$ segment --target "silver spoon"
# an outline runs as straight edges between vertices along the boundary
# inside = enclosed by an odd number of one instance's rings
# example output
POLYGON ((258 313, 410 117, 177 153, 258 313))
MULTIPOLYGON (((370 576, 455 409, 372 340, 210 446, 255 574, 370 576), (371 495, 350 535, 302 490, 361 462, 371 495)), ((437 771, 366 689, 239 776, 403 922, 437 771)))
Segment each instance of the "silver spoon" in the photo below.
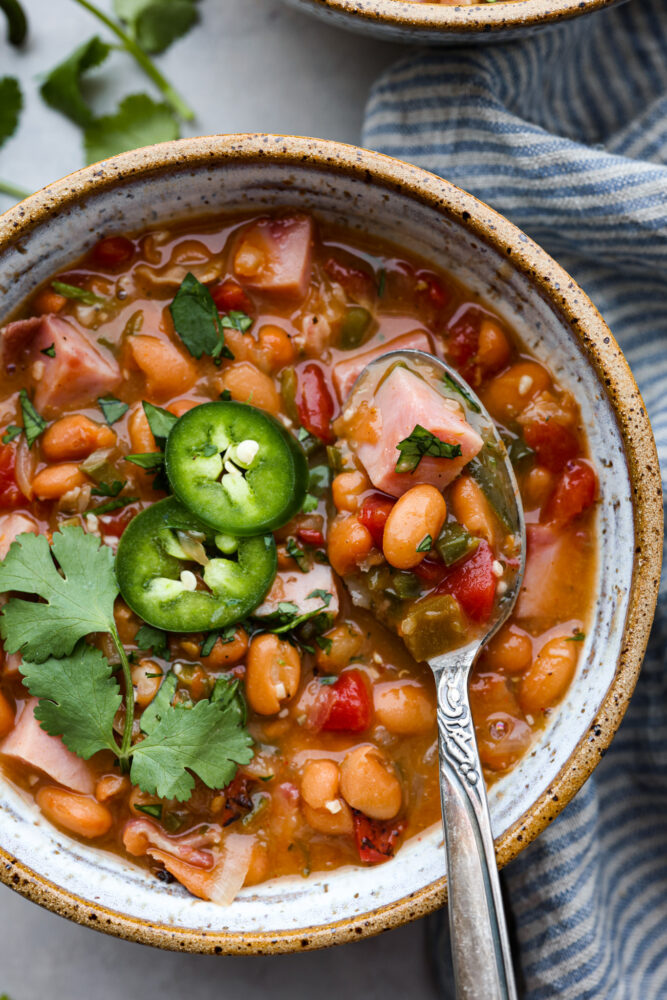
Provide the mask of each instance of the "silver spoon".
MULTIPOLYGON (((444 650, 428 659, 437 687, 441 801, 445 836, 450 926, 457 996, 469 1000, 514 1000, 516 996, 511 954, 502 900, 485 786, 470 708, 468 688, 469 674, 481 648, 505 622, 511 612, 520 589, 525 567, 525 525, 520 495, 507 450, 488 412, 456 371, 434 357, 420 351, 393 351, 370 363, 358 377, 344 406, 346 417, 365 400, 368 404, 381 381, 396 364, 402 365, 425 380, 441 394, 462 404, 466 418, 486 441, 471 470, 489 498, 492 489, 494 505, 509 535, 514 535, 516 567, 502 597, 496 601, 492 619, 474 639, 457 648, 444 650)), ((368 596, 358 578, 350 588, 354 602, 368 607, 368 596)))

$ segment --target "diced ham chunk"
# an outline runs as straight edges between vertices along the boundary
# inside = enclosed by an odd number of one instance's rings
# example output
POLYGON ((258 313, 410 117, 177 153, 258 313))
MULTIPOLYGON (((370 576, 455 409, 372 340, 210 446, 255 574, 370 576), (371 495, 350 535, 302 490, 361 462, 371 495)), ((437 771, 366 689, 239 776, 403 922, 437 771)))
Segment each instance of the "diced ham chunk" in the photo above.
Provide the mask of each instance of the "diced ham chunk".
POLYGON ((577 538, 577 524, 564 528, 551 524, 529 524, 527 529, 526 569, 515 610, 516 617, 531 625, 542 627, 556 618, 560 620, 577 619, 581 616, 580 580, 590 571, 590 555, 577 538))
POLYGON ((416 484, 430 484, 441 490, 455 479, 468 462, 480 451, 483 445, 482 438, 462 416, 448 404, 447 400, 425 381, 404 367, 396 367, 382 382, 373 399, 373 434, 365 433, 363 441, 350 441, 375 488, 398 498, 416 484), (400 456, 397 445, 409 436, 418 424, 444 442, 461 445, 461 457, 445 458, 423 457, 414 472, 397 473, 394 469, 400 456))
POLYGON ((309 216, 296 215, 277 219, 261 219, 253 223, 244 230, 234 256, 234 268, 236 276, 246 288, 283 295, 292 298, 305 298, 311 276, 313 237, 313 221, 309 216))
POLYGON ((39 530, 37 525, 31 518, 26 515, 18 513, 6 514, 0 517, 0 561, 5 559, 11 545, 18 536, 23 533, 29 533, 38 534, 39 530))
POLYGON ((348 396, 355 381, 365 367, 372 361, 391 351, 400 350, 419 350, 428 353, 432 353, 432 346, 430 338, 425 331, 415 330, 379 344, 365 352, 349 359, 338 362, 333 368, 333 381, 336 391, 341 402, 348 396))
POLYGON ((212 853, 204 848, 219 844, 221 839, 221 830, 217 824, 206 824, 180 837, 170 837, 155 824, 147 819, 131 819, 126 824, 123 831, 123 843, 127 851, 134 856, 143 856, 153 849, 158 849, 199 868, 210 869, 214 867, 214 858, 212 853))
POLYGON ((60 738, 46 734, 33 714, 39 700, 32 698, 24 706, 14 728, 0 744, 0 753, 4 755, 20 761, 30 767, 41 770, 58 783, 74 791, 89 794, 95 789, 93 777, 86 763, 67 749, 60 738))
POLYGON ((5 327, 0 342, 0 362, 4 369, 21 364, 26 364, 34 385, 34 404, 39 412, 47 416, 55 415, 60 411, 77 405, 94 397, 107 394, 116 388, 121 378, 118 364, 98 351, 89 338, 64 319, 49 314, 37 319, 18 321, 5 327), (37 379, 31 367, 36 360, 41 362, 41 374, 37 379), (42 352, 52 347, 56 354, 52 357, 42 352))
POLYGON ((335 616, 339 610, 339 598, 332 570, 328 566, 315 563, 308 573, 303 573, 299 570, 293 571, 289 570, 279 571, 269 592, 263 603, 253 614, 260 616, 272 614, 278 610, 278 604, 282 602, 292 603, 298 607, 301 615, 322 607, 324 602, 321 596, 308 597, 315 591, 321 591, 332 594, 332 598, 326 610, 335 616))

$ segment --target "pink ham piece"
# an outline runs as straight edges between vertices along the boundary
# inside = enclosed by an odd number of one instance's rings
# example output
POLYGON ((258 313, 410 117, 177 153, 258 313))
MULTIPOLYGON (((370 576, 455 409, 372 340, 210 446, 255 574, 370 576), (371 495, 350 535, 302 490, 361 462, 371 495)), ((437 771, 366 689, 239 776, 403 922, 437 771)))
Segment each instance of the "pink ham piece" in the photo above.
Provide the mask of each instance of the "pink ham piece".
POLYGON ((315 591, 322 591, 332 594, 332 599, 325 610, 335 616, 339 610, 339 598, 332 570, 328 566, 315 563, 308 573, 303 573, 299 570, 294 571, 288 570, 279 571, 270 590, 263 603, 254 611, 252 615, 263 616, 271 614, 278 610, 278 604, 282 602, 292 603, 298 607, 301 615, 322 607, 324 602, 321 596, 307 597, 315 591))
POLYGON ((312 266, 313 220, 304 214, 276 219, 261 219, 247 227, 243 232, 234 257, 234 268, 236 275, 246 288, 279 294, 291 298, 304 298, 308 289, 312 266))
POLYGON ((18 321, 5 328, 0 341, 0 365, 5 369, 23 363, 29 368, 35 389, 33 402, 38 412, 46 416, 54 416, 63 409, 70 408, 93 397, 104 395, 114 390, 120 382, 120 371, 116 362, 106 357, 95 348, 88 337, 75 328, 69 321, 52 315, 46 315, 38 319, 18 321), (36 379, 31 365, 38 360, 43 366, 41 376, 36 379), (56 355, 52 358, 42 352, 53 346, 56 355))
POLYGON ((28 516, 18 513, 14 513, 0 516, 0 561, 5 559, 12 543, 21 533, 29 533, 38 534, 39 530, 37 524, 28 516))
POLYGON ((383 381, 373 398, 375 434, 369 436, 374 439, 351 443, 375 488, 398 498, 415 485, 430 484, 441 490, 454 480, 464 467, 482 449, 483 441, 479 435, 456 410, 452 409, 441 395, 424 380, 404 367, 396 367, 383 381), (445 442, 461 445, 462 455, 453 459, 424 456, 414 472, 397 473, 394 468, 400 456, 397 445, 409 436, 418 424, 445 442))
POLYGON ((196 867, 211 870, 214 866, 214 857, 210 850, 201 849, 220 844, 222 833, 218 824, 206 824, 179 837, 171 837, 164 833, 157 825, 146 819, 131 819, 125 825, 123 832, 123 843, 127 851, 134 856, 142 856, 149 853, 151 849, 159 849, 196 867))
POLYGON ((92 793, 94 789, 94 781, 87 764, 67 749, 61 739, 47 734, 40 726, 34 714, 39 699, 34 698, 26 702, 12 730, 0 744, 0 753, 42 771, 58 783, 74 791, 86 794, 92 793))
POLYGON ((543 627, 555 618, 561 620, 579 620, 581 613, 580 580, 589 570, 588 564, 592 554, 587 552, 577 539, 578 526, 574 524, 564 529, 551 524, 528 524, 527 531, 526 567, 522 585, 514 612, 515 616, 528 624, 543 627))
POLYGON ((432 353, 432 346, 430 338, 424 331, 416 330, 379 344, 362 354, 358 354, 348 360, 339 361, 333 368, 333 382, 340 401, 343 402, 349 394, 355 381, 365 367, 372 361, 391 351, 412 349, 432 353))

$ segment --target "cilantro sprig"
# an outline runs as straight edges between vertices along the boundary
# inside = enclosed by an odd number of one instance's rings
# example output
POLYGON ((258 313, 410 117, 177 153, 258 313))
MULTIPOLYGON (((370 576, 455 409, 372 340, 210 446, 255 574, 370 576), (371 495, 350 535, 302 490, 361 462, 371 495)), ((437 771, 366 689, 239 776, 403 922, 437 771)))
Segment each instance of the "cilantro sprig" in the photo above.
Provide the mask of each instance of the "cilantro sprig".
MULTIPOLYGON (((0 593, 13 592, 42 600, 12 596, 1 612, 0 630, 7 652, 20 652, 23 660, 21 668, 27 689, 40 700, 35 715, 46 732, 59 737, 72 752, 85 759, 102 750, 110 750, 139 789, 162 798, 188 799, 194 787, 196 774, 210 787, 223 787, 233 779, 238 764, 248 763, 252 757, 252 741, 241 720, 237 699, 225 698, 199 702, 192 708, 171 704, 175 681, 164 681, 148 717, 141 716, 145 739, 132 745, 134 694, 129 660, 118 634, 114 617, 114 603, 118 593, 112 550, 78 527, 67 526, 54 533, 51 548, 45 536, 22 534, 15 540, 0 567, 0 593), (93 632, 111 635, 124 680, 124 698, 113 667, 101 651, 85 641, 93 632), (115 735, 114 722, 124 700, 124 721, 120 745, 115 735)), ((153 646, 157 644, 156 636, 149 637, 153 646)))
POLYGON ((239 329, 231 320, 225 324, 225 317, 221 317, 209 289, 189 271, 182 282, 169 308, 176 331, 192 356, 199 359, 205 354, 219 361, 221 357, 234 357, 225 345, 224 327, 239 329))

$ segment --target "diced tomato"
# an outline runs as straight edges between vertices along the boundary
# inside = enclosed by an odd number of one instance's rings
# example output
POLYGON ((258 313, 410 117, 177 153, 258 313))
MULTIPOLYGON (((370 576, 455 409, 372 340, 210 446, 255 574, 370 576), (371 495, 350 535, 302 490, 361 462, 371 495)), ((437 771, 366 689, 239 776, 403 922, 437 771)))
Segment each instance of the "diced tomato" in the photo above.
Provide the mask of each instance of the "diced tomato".
POLYGON ((455 597, 468 617, 474 621, 481 623, 488 621, 492 611, 496 587, 496 579, 492 571, 493 561, 493 554, 487 542, 481 540, 475 552, 459 566, 455 567, 437 588, 438 594, 449 594, 455 597))
POLYGON ((466 377, 471 377, 474 359, 479 345, 479 335, 482 318, 482 312, 476 307, 470 306, 462 312, 458 312, 448 328, 447 355, 450 362, 466 377))
POLYGON ((306 430, 328 444, 333 442, 335 438, 330 425, 335 411, 334 400, 329 390, 324 372, 320 365, 310 361, 302 367, 298 372, 297 410, 301 424, 306 430))
POLYGON ((358 514, 358 519, 367 529, 371 535, 374 545, 378 548, 382 548, 384 530, 387 519, 396 501, 382 493, 373 493, 365 498, 358 514))
POLYGON ((359 268, 344 262, 337 258, 331 257, 324 263, 324 269, 333 280, 341 285, 349 297, 355 301, 366 301, 374 297, 376 289, 373 275, 359 268))
POLYGON ((130 261, 134 254, 134 246, 132 242, 125 237, 119 236, 114 237, 109 237, 100 241, 93 249, 93 257, 98 264, 104 267, 117 267, 130 261))
POLYGON ((322 532, 312 529, 303 528, 297 530, 297 536, 304 544, 316 547, 322 547, 326 543, 322 532))
MULTIPOLYGON (((114 512, 100 515, 103 534, 113 536, 120 538, 132 519, 139 512, 137 508, 133 506, 129 506, 114 512)), ((94 509, 89 512, 94 514, 94 509)))
POLYGON ((16 453, 15 446, 9 445, 0 445, 0 508, 8 508, 21 506, 25 499, 17 484, 15 475, 16 453))
POLYGON ((212 289, 211 293, 216 306, 220 313, 228 313, 231 311, 240 311, 248 314, 252 308, 252 303, 240 284, 232 279, 227 279, 212 289))
POLYGON ((447 573, 447 568, 443 562, 426 558, 416 566, 412 570, 419 578, 427 584, 434 587, 440 584, 443 580, 447 573))
POLYGON ((545 508, 543 520, 565 523, 574 519, 594 503, 597 491, 597 479, 594 469, 585 459, 576 459, 568 462, 554 491, 545 508))
POLYGON ((578 442, 574 433, 554 419, 548 420, 527 422, 524 426, 524 437, 527 443, 535 452, 539 462, 552 472, 560 472, 569 460, 574 458, 579 450, 578 442))
POLYGON ((371 819, 357 810, 353 810, 355 838, 359 855, 361 861, 370 864, 380 863, 388 860, 394 856, 397 844, 406 826, 406 820, 397 820, 383 821, 371 819))
POLYGON ((253 805, 250 795, 250 780, 238 772, 234 779, 223 791, 225 802, 223 810, 216 818, 223 827, 229 825, 240 817, 243 813, 251 810, 253 805))
POLYGON ((428 271, 423 270, 417 272, 416 279, 420 286, 423 282, 426 286, 423 292, 424 296, 430 305, 437 310, 445 309, 450 300, 450 295, 449 290, 445 287, 440 279, 434 274, 428 271))
POLYGON ((322 729, 326 731, 339 731, 360 732, 365 730, 369 727, 371 720, 371 702, 366 680, 361 671, 352 669, 342 673, 338 679, 329 689, 329 706, 327 715, 322 725, 322 729))

